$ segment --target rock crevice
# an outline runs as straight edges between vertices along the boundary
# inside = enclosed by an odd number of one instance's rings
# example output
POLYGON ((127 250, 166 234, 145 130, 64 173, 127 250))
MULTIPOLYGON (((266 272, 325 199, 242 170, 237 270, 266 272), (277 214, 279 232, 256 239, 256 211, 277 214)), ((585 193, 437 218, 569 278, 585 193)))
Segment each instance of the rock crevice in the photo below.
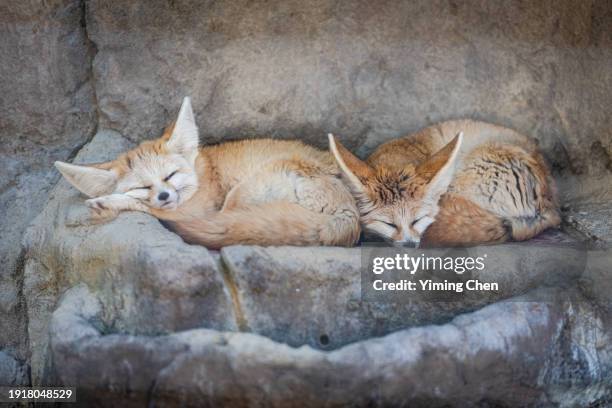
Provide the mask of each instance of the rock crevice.
POLYGON ((230 295, 233 307, 234 315, 236 318, 236 325, 240 331, 248 332, 250 329, 244 313, 242 307, 239 295, 239 292, 236 281, 225 263, 224 258, 220 256, 218 260, 219 268, 223 277, 226 288, 230 295))

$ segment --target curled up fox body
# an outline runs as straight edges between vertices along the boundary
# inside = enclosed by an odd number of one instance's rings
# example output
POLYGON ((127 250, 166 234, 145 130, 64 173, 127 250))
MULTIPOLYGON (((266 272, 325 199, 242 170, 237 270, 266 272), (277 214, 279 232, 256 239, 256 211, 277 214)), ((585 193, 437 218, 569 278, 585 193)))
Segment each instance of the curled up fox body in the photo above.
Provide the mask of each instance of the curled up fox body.
POLYGON ((360 160, 329 135, 330 146, 359 205, 362 226, 365 230, 392 241, 425 246, 452 246, 527 240, 548 228, 557 227, 560 222, 554 183, 546 164, 534 141, 510 129, 482 122, 460 120, 446 122, 426 128, 412 135, 382 144, 366 161, 360 160))
POLYGON ((111 219, 121 211, 132 210, 149 213, 162 220, 186 241, 214 248, 236 244, 281 245, 328 245, 351 246, 359 239, 359 212, 351 194, 340 178, 339 171, 331 154, 306 145, 301 142, 265 139, 230 142, 208 147, 199 147, 199 136, 189 98, 185 98, 176 121, 159 139, 144 142, 110 162, 91 165, 78 165, 56 162, 56 167, 71 184, 91 198, 86 202, 96 217, 103 220, 111 219))
POLYGON ((110 162, 88 165, 78 165, 56 162, 56 167, 72 185, 92 199, 86 201, 96 219, 110 220, 121 211, 143 211, 161 219, 187 242, 214 248, 237 244, 276 245, 328 245, 351 246, 358 241, 361 225, 365 230, 395 242, 431 246, 449 246, 524 240, 560 223, 554 184, 543 158, 532 140, 509 129, 485 123, 466 120, 445 122, 382 145, 364 163, 329 135, 331 154, 298 142, 266 139, 229 142, 214 146, 199 147, 199 136, 189 98, 185 98, 176 121, 159 139, 144 142, 110 162))

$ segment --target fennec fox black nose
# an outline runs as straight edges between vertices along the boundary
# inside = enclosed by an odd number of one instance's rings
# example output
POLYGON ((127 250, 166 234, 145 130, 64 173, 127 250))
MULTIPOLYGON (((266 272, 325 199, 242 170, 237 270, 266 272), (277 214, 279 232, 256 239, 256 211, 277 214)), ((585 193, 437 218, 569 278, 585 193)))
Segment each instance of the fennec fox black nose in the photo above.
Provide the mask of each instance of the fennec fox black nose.
POLYGON ((169 195, 169 193, 165 191, 163 192, 162 192, 158 195, 158 199, 161 201, 164 201, 168 199, 169 195))

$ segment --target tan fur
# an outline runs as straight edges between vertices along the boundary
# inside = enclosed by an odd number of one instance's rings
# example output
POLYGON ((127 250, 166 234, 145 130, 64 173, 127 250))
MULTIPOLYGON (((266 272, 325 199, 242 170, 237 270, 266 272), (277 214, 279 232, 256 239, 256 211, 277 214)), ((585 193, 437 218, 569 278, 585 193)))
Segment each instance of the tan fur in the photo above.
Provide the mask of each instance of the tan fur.
MULTIPOLYGON (((113 218, 119 211, 132 210, 148 212, 162 220, 188 242, 215 248, 237 244, 276 245, 331 245, 352 246, 359 237, 359 213, 353 198, 341 180, 339 171, 331 154, 295 141, 264 139, 244 140, 197 148, 197 132, 188 99, 181 109, 185 117, 167 129, 160 139, 145 142, 111 162, 92 165, 107 172, 108 177, 117 180, 115 188, 106 195, 89 199, 87 203, 98 217, 113 218), (164 192, 170 192, 170 198, 164 201, 157 198, 164 192), (194 136, 197 155, 189 151, 189 146, 194 146, 194 136)), ((98 191, 87 183, 87 173, 79 179, 79 168, 72 165, 66 170, 65 164, 58 163, 58 168, 80 191, 98 191)))
POLYGON ((256 139, 225 143, 221 145, 201 148, 196 164, 201 187, 192 198, 174 211, 151 210, 153 214, 164 221, 188 242, 201 244, 214 248, 235 244, 282 245, 332 245, 351 246, 357 241, 359 234, 358 211, 349 192, 338 178, 339 173, 331 155, 297 141, 287 141, 267 139, 256 139))
POLYGON ((358 182, 353 182, 346 169, 339 163, 360 205, 362 226, 366 229, 395 241, 419 243, 423 245, 466 245, 528 239, 548 228, 558 226, 560 222, 554 183, 545 162, 534 141, 510 129, 482 122, 461 120, 446 122, 426 128, 414 134, 382 144, 364 163, 346 151, 338 149, 337 159, 343 162, 358 182), (432 185, 435 181, 444 191, 436 192, 432 185), (454 157, 452 151, 460 139, 460 145, 454 157), (462 132, 464 137, 456 137, 462 132))

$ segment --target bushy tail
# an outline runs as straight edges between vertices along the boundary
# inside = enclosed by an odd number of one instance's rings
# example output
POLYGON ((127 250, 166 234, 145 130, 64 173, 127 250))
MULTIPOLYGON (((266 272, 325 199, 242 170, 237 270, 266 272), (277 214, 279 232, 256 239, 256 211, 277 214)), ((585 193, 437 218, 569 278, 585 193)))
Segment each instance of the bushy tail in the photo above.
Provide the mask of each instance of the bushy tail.
POLYGON ((561 221, 560 215, 556 209, 551 208, 543 210, 537 215, 533 217, 515 217, 506 219, 506 224, 510 231, 510 234, 513 240, 520 241, 531 239, 545 230, 549 228, 553 228, 558 227, 561 221))
POLYGON ((531 184, 539 186, 539 190, 538 199, 534 198, 532 204, 537 210, 536 216, 520 217, 514 217, 506 219, 506 224, 509 228, 512 239, 518 241, 528 240, 534 237, 549 228, 555 228, 559 226, 561 222, 561 218, 558 209, 558 202, 555 182, 550 173, 550 171, 543 156, 538 151, 531 152, 537 164, 535 167, 540 172, 534 172, 530 169, 533 178, 531 184))
POLYGON ((203 245, 214 250, 224 246, 241 244, 269 246, 292 245, 300 246, 321 245, 353 246, 359 238, 359 219, 357 213, 349 209, 333 214, 312 211, 297 204, 286 202, 272 202, 216 212, 211 212, 201 217, 185 217, 166 221, 167 225, 189 243, 203 245))
POLYGON ((555 207, 545 207, 538 215, 531 217, 502 217, 487 210, 462 197, 452 194, 445 194, 440 201, 441 207, 435 221, 425 232, 421 242, 422 247, 467 246, 485 244, 501 243, 513 240, 518 241, 531 239, 548 228, 557 227, 560 223, 560 217, 555 207))

